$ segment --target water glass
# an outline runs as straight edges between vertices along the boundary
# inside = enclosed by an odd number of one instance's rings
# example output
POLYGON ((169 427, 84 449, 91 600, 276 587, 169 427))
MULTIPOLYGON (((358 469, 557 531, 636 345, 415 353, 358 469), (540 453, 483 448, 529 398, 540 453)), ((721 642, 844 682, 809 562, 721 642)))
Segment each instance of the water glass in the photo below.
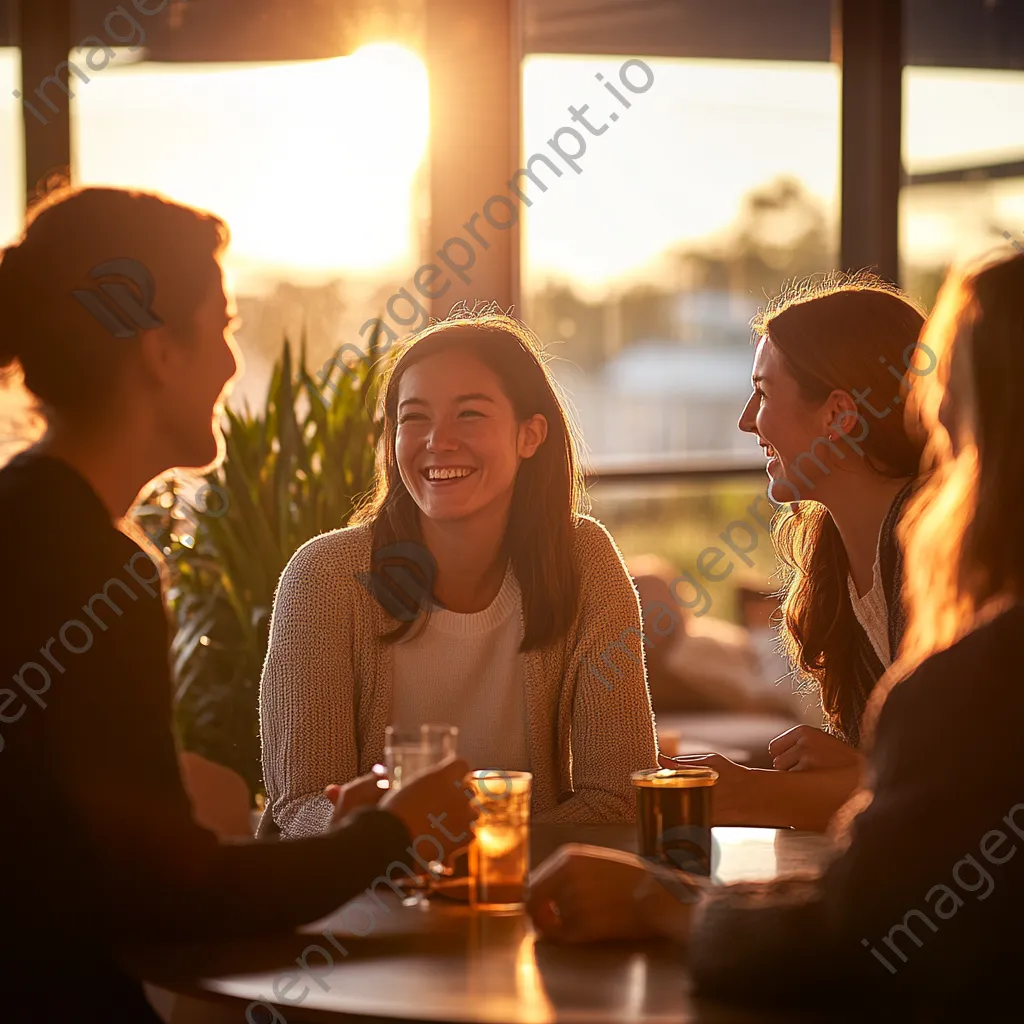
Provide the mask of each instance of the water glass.
POLYGON ((385 765, 391 789, 397 790, 412 777, 435 766, 456 752, 458 728, 444 724, 427 724, 407 729, 388 725, 385 732, 385 765))

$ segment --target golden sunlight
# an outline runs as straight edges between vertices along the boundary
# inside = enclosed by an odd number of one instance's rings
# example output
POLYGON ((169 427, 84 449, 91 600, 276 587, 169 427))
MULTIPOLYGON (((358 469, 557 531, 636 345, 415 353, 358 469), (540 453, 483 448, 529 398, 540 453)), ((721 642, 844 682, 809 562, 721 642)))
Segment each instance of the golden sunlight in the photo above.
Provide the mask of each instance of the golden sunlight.
POLYGON ((418 256, 417 220, 413 215, 415 176, 425 153, 429 127, 429 98, 426 70, 418 56, 397 44, 373 43, 346 57, 314 62, 255 65, 130 65, 98 75, 76 95, 75 152, 79 182, 153 188, 181 201, 214 210, 232 225, 231 261, 242 276, 276 276, 286 267, 291 275, 378 274, 418 256))

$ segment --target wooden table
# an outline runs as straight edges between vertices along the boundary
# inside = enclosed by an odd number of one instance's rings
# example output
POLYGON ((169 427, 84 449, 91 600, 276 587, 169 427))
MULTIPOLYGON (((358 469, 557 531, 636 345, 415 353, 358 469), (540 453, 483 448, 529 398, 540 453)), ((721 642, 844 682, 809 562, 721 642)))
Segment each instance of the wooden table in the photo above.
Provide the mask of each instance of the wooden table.
MULTIPOLYGON (((464 1024, 517 1024, 633 1022, 729 1024, 748 1021, 795 1020, 792 1015, 753 1014, 694 1003, 688 995, 689 982, 682 952, 668 943, 566 947, 538 941, 523 914, 502 917, 473 914, 463 907, 437 900, 427 908, 402 906, 382 884, 375 915, 353 912, 353 904, 370 905, 366 896, 298 933, 237 943, 143 951, 134 965, 152 982, 179 993, 224 1001, 222 1020, 239 1024, 355 1020, 449 1021, 464 1024)), ((717 877, 723 882, 761 879, 818 866, 828 854, 827 840, 820 835, 766 829, 716 828, 714 832, 720 855, 717 877)), ((534 865, 565 840, 629 849, 635 844, 633 827, 535 827, 533 839, 534 865)))

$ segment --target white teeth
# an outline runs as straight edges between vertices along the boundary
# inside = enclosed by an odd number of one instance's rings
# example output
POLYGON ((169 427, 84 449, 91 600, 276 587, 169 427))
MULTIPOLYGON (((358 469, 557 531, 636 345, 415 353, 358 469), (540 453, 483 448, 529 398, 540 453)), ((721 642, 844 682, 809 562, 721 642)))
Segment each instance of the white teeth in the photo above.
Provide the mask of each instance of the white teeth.
POLYGON ((435 480, 444 480, 448 479, 461 478, 469 475, 472 471, 471 469, 461 468, 430 468, 428 471, 428 479, 435 480))

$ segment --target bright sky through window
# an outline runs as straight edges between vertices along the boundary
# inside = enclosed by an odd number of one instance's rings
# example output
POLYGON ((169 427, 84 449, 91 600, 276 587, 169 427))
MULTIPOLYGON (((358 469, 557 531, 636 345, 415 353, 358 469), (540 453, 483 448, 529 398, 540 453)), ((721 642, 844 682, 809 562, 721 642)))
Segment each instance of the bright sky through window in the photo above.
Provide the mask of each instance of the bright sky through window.
MULTIPOLYGON (((79 180, 156 189, 224 215, 233 230, 232 260, 242 285, 257 278, 325 279, 339 275, 397 280, 418 263, 423 209, 417 203, 429 127, 427 74, 418 56, 393 44, 372 44, 343 59, 293 64, 196 66, 115 63, 75 89, 75 154, 79 180)), ((744 194, 783 174, 795 176, 835 221, 838 191, 840 71, 834 64, 649 60, 656 81, 610 132, 591 140, 579 176, 567 170, 528 212, 525 270, 531 279, 554 274, 590 290, 653 272, 663 251, 684 242, 713 236, 729 228, 744 194)), ((1024 73, 914 68, 907 71, 905 160, 910 169, 928 169, 990 158, 1019 157, 1024 149, 1024 73)), ((524 153, 544 150, 553 130, 568 122, 567 106, 589 103, 594 119, 609 112, 595 73, 618 67, 619 58, 541 55, 528 58, 524 66, 524 153)), ((19 83, 17 50, 0 51, 0 243, 14 235, 20 218, 21 111, 11 92, 19 83)), ((916 254, 943 253, 944 219, 915 198, 902 218, 916 254)), ((1020 182, 1004 184, 989 215, 1024 224, 1020 182)), ((463 158, 472 160, 480 127, 466 125, 463 158)), ((466 196, 467 217, 487 197, 466 196)))

